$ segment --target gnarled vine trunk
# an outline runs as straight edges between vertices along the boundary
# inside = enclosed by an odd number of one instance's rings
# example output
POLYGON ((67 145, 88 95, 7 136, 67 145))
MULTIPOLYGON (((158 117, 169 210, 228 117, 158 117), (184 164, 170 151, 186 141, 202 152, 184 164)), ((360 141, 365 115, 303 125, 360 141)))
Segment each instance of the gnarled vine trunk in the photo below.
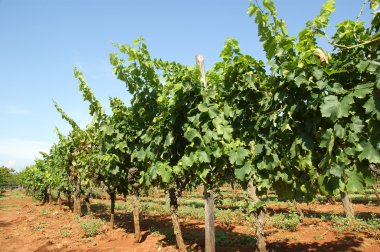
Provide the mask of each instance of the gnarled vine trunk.
POLYGON ((372 187, 374 191, 374 193, 378 201, 380 201, 380 194, 379 194, 375 185, 372 185, 372 187))
POLYGON ((297 212, 301 219, 301 222, 304 218, 304 214, 301 208, 300 207, 298 202, 296 201, 298 200, 293 199, 293 204, 297 212))
POLYGON ((92 213, 91 212, 91 207, 90 200, 91 194, 91 190, 87 190, 89 191, 86 191, 84 200, 86 205, 87 213, 88 214, 92 213))
MULTIPOLYGON (((257 241, 256 246, 256 251, 264 252, 268 251, 267 249, 264 230, 265 214, 265 209, 260 207, 253 213, 254 215, 256 231, 256 237, 257 241)), ((259 200, 259 199, 256 193, 256 187, 254 184, 252 179, 250 179, 248 183, 247 192, 248 196, 252 201, 252 203, 256 204, 259 200)))
POLYGON ((72 202, 72 198, 70 193, 68 193, 67 196, 68 206, 71 211, 74 211, 72 202))
POLYGON ((180 226, 180 224, 177 212, 178 211, 178 207, 177 196, 175 188, 170 188, 169 191, 170 206, 172 222, 173 224, 174 233, 176 237, 176 240, 179 251, 183 252, 187 252, 186 247, 184 243, 180 226))
POLYGON ((111 206, 110 211, 111 209, 110 224, 113 229, 114 227, 114 213, 115 207, 116 193, 114 191, 110 191, 112 192, 109 192, 111 202, 111 206))
POLYGON ((75 190, 73 194, 74 202, 74 214, 81 216, 82 212, 81 211, 81 203, 80 199, 81 189, 81 183, 79 178, 75 178, 77 179, 74 179, 74 184, 75 190))
POLYGON ((343 205, 345 216, 348 218, 353 218, 354 216, 354 212, 352 203, 349 197, 347 192, 345 190, 344 192, 340 192, 341 200, 343 205))
POLYGON ((154 186, 154 198, 157 199, 159 198, 159 191, 157 186, 154 186))
POLYGON ((230 184, 231 184, 232 192, 232 199, 235 204, 238 200, 237 197, 237 192, 236 183, 234 179, 231 179, 230 184))
POLYGON ((335 205, 336 204, 336 200, 335 196, 331 195, 327 195, 329 196, 326 196, 328 201, 331 205, 335 205))
POLYGON ((141 238, 140 224, 139 220, 138 197, 137 193, 133 193, 132 197, 133 211, 134 227, 135 233, 134 240, 136 243, 140 242, 141 238))
POLYGON ((48 188, 44 188, 44 197, 42 203, 43 204, 50 202, 49 201, 48 188))
POLYGON ((57 198, 58 205, 60 210, 62 210, 62 201, 60 193, 60 191, 58 191, 57 198))
POLYGON ((51 190, 49 187, 47 191, 48 195, 48 200, 50 205, 54 204, 53 203, 52 194, 51 195, 51 190))

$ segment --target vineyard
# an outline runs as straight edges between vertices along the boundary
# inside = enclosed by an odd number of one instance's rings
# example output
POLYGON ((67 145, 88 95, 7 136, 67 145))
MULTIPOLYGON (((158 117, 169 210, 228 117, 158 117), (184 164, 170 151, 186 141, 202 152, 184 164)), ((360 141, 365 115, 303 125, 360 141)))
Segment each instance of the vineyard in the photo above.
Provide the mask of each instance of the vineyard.
POLYGON ((193 66, 151 57, 146 40, 140 37, 131 44, 118 44, 109 59, 117 79, 123 82, 132 97, 129 106, 116 96, 108 99, 112 113, 107 113, 88 85, 82 72, 75 68, 74 74, 84 101, 88 104, 92 121, 83 128, 55 101, 55 109, 72 128, 68 136, 55 128, 59 141, 53 144, 48 153, 41 152, 42 158, 18 174, 26 194, 17 190, 2 194, 0 200, 1 221, 1 242, 13 251, 25 249, 12 242, 12 237, 18 237, 9 229, 6 219, 27 220, 30 225, 24 227, 25 235, 40 237, 30 241, 36 251, 110 251, 187 251, 376 251, 380 249, 380 198, 377 180, 380 175, 380 16, 378 0, 365 1, 356 20, 341 20, 332 36, 325 31, 335 7, 334 0, 328 0, 315 18, 309 21, 296 37, 288 35, 285 21, 279 18, 273 0, 250 3, 247 13, 255 22, 267 61, 258 60, 242 51, 237 40, 227 39, 220 54, 220 60, 206 71, 203 55, 196 55, 193 66), (359 21, 364 8, 369 6, 373 15, 371 23, 359 21), (325 40, 332 47, 330 51, 320 46, 320 40, 325 40))

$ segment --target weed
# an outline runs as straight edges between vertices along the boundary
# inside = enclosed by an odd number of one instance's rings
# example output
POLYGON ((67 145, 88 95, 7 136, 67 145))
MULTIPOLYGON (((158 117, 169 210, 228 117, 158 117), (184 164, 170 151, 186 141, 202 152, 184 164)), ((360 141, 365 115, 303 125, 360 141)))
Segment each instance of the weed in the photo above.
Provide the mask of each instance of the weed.
POLYGON ((139 205, 139 210, 144 214, 146 213, 152 215, 158 215, 156 214, 163 215, 170 215, 170 209, 168 205, 167 204, 165 205, 159 204, 152 202, 144 202, 139 205))
POLYGON ((222 230, 216 230, 215 235, 215 242, 220 246, 226 246, 245 245, 254 245, 256 242, 255 238, 252 236, 241 235, 231 234, 226 232, 222 230))
POLYGON ((60 232, 61 236, 64 237, 70 237, 72 235, 72 231, 68 229, 61 229, 60 232))
POLYGON ((204 219, 204 209, 202 208, 195 208, 187 206, 180 206, 179 209, 178 213, 181 218, 192 219, 200 220, 204 219))
POLYGON ((325 238, 325 236, 321 235, 315 235, 312 237, 316 240, 324 240, 325 238))
POLYGON ((270 217, 267 224, 270 226, 281 229, 286 230, 292 231, 296 231, 297 229, 298 224, 300 223, 300 219, 297 213, 293 212, 289 213, 286 213, 276 214, 270 217))
POLYGON ((153 226, 150 228, 150 231, 151 235, 156 236, 160 235, 160 231, 157 227, 153 226))
POLYGON ((72 218, 73 218, 74 221, 79 222, 80 222, 81 218, 79 214, 74 214, 72 218))
POLYGON ((191 199, 182 199, 181 201, 181 205, 186 206, 192 207, 195 208, 203 208, 204 204, 203 200, 201 199, 189 198, 191 199))
POLYGON ((375 214, 372 214, 370 218, 364 219, 359 218, 361 217, 353 218, 348 218, 341 216, 335 216, 333 215, 329 217, 322 217, 321 219, 325 221, 331 221, 332 223, 333 230, 339 235, 345 232, 366 232, 369 236, 374 237, 379 237, 380 219, 380 218, 377 218, 375 214))
POLYGON ((350 231, 350 226, 353 219, 346 218, 341 216, 332 216, 331 219, 332 223, 333 222, 332 226, 335 232, 340 235, 341 234, 344 232, 350 231))
POLYGON ((12 208, 18 206, 14 204, 0 204, 0 210, 3 209, 12 208))
POLYGON ((94 219, 93 217, 88 218, 90 219, 85 220, 81 223, 81 227, 87 236, 94 236, 100 233, 103 223, 102 221, 98 219, 94 219))
POLYGON ((93 242, 94 240, 94 238, 92 237, 80 237, 82 238, 78 238, 77 241, 82 242, 93 242))
POLYGON ((132 211, 132 207, 131 204, 126 204, 125 202, 121 203, 116 202, 115 205, 115 209, 118 210, 124 210, 130 212, 128 211, 132 211))
POLYGON ((25 195, 22 191, 17 189, 17 190, 12 191, 10 195, 8 195, 12 198, 24 198, 25 196, 25 195))
POLYGON ((230 209, 225 210, 219 209, 218 208, 215 212, 215 219, 223 224, 228 226, 234 224, 232 223, 242 224, 246 218, 246 217, 242 212, 238 211, 234 211, 230 209))
MULTIPOLYGON (((92 203, 90 207, 91 207, 91 210, 93 213, 102 212, 108 211, 110 207, 105 204, 98 201, 99 200, 95 200, 93 201, 97 203, 92 203)), ((115 205, 115 209, 118 210, 123 210, 121 209, 120 208, 120 203, 116 203, 115 205)))
POLYGON ((150 232, 153 236, 157 236, 162 235, 166 236, 166 238, 170 238, 170 237, 174 236, 174 232, 172 228, 164 228, 160 229, 154 226, 150 228, 150 232))
POLYGON ((48 215, 50 213, 50 209, 46 208, 42 208, 41 210, 41 214, 44 215, 48 215))
POLYGON ((38 232, 43 233, 45 232, 44 226, 40 223, 37 223, 35 226, 35 228, 38 232))

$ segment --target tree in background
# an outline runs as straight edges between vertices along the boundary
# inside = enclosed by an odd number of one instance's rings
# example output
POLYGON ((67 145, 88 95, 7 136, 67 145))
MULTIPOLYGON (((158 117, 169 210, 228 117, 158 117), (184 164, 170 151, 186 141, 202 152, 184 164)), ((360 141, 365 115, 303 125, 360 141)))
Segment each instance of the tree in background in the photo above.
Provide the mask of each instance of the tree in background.
POLYGON ((19 174, 18 172, 17 174, 13 168, 9 168, 5 166, 0 166, 0 185, 13 185, 18 184, 20 183, 19 174))

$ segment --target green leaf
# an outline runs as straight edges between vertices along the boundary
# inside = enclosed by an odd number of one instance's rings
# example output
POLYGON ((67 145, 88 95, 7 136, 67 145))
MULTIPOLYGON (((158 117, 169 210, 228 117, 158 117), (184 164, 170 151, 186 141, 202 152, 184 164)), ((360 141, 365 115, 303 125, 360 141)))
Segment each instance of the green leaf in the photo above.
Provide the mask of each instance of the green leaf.
POLYGON ((232 137, 232 133, 233 131, 232 127, 226 126, 224 126, 222 130, 223 132, 223 137, 226 141, 230 141, 232 137))
POLYGON ((322 78, 323 74, 323 70, 321 69, 315 68, 313 72, 313 76, 317 79, 315 80, 320 80, 322 78))
POLYGON ((255 155, 260 155, 262 153, 263 149, 264 146, 261 144, 257 144, 255 147, 255 155))
POLYGON ((243 181, 245 181, 245 177, 250 173, 252 169, 252 165, 248 162, 246 162, 242 167, 235 169, 235 176, 238 180, 243 181))
POLYGON ((378 150, 369 142, 365 142, 367 143, 362 144, 363 148, 363 150, 359 156, 359 160, 367 159, 370 163, 380 163, 380 155, 379 150, 378 150))
POLYGON ((170 167, 167 165, 160 163, 162 164, 159 164, 157 169, 157 173, 161 178, 163 183, 169 183, 171 178, 171 176, 170 167))
POLYGON ((182 160, 182 164, 187 167, 191 167, 192 166, 194 162, 191 158, 192 157, 187 156, 183 156, 182 160))
POLYGON ((380 120, 380 97, 377 97, 371 96, 363 106, 365 109, 365 113, 369 113, 372 115, 376 116, 377 119, 380 120))
POLYGON ((110 173, 114 175, 117 175, 119 172, 119 166, 116 166, 112 169, 110 169, 110 173))
POLYGON ((202 103, 197 106, 199 111, 202 112, 207 112, 209 109, 207 105, 203 103, 202 103))
POLYGON ((208 111, 208 113, 211 119, 215 118, 218 114, 219 112, 219 111, 216 106, 212 106, 214 107, 210 107, 208 111))
POLYGON ((336 136, 342 139, 344 138, 345 134, 345 129, 339 124, 335 124, 334 127, 334 131, 336 136))
POLYGON ((210 163, 210 161, 211 161, 209 156, 208 155, 205 151, 200 151, 198 154, 198 156, 199 162, 204 163, 210 163))
POLYGON ((373 60, 369 62, 369 66, 367 68, 367 72, 374 73, 378 73, 379 70, 377 69, 380 67, 380 63, 376 61, 373 61, 373 60))
POLYGON ((192 128, 188 128, 184 134, 185 138, 190 142, 193 142, 194 138, 199 138, 200 140, 201 136, 198 131, 192 128))
POLYGON ((242 147, 239 147, 235 150, 230 152, 229 155, 229 159, 231 164, 233 164, 242 165, 245 158, 246 157, 249 155, 250 151, 242 147))
POLYGON ((337 96, 331 95, 325 97, 323 103, 320 107, 321 113, 322 113, 322 117, 328 117, 333 121, 334 121, 339 118, 346 117, 349 115, 349 112, 351 108, 351 104, 355 103, 352 97, 353 96, 348 95, 343 98, 340 102, 338 101, 337 96))
POLYGON ((207 176, 210 171, 210 169, 206 168, 207 169, 203 169, 202 173, 200 174, 200 178, 205 182, 207 176))
POLYGON ((369 61, 363 61, 363 60, 359 62, 356 66, 360 73, 363 73, 368 66, 369 65, 369 61))
POLYGON ((330 169, 330 174, 334 175, 335 176, 340 178, 341 177, 343 172, 343 168, 340 166, 336 164, 330 169))
POLYGON ((336 94, 344 94, 348 92, 345 90, 344 89, 340 83, 336 82, 335 82, 332 87, 328 89, 328 91, 336 94))
POLYGON ((372 10, 377 10, 380 4, 380 1, 378 0, 370 0, 370 6, 372 10))
POLYGON ((258 7, 257 8, 254 4, 250 4, 248 9, 247 12, 248 15, 251 16, 255 15, 258 10, 259 10, 258 7))
POLYGON ((316 82, 317 86, 320 90, 324 90, 326 87, 328 83, 329 82, 325 81, 320 80, 316 82))
POLYGON ((354 91, 353 96, 358 98, 361 99, 365 98, 366 96, 371 94, 373 91, 373 89, 374 83, 365 83, 367 84, 357 85, 354 89, 354 91))
POLYGON ((250 202, 248 205, 248 209, 250 213, 256 212, 260 209, 264 208, 266 204, 265 203, 265 202, 260 200, 254 203, 250 202))
POLYGON ((358 133, 362 131, 364 127, 362 120, 357 116, 353 116, 351 120, 352 122, 352 124, 350 124, 350 130, 354 132, 354 133, 358 133))
POLYGON ((298 87, 299 87, 303 84, 307 84, 308 82, 308 81, 304 75, 302 74, 303 75, 298 75, 294 80, 297 86, 298 87))
POLYGON ((348 178, 347 181, 346 188, 349 193, 359 193, 363 192, 364 186, 364 181, 362 177, 357 175, 356 173, 351 173, 348 178))
POLYGON ((267 10, 269 10, 272 15, 276 15, 276 9, 273 1, 271 0, 264 0, 263 3, 263 4, 267 10))
POLYGON ((169 145, 173 144, 174 138, 172 132, 169 132, 166 137, 165 142, 165 146, 171 146, 169 145))
POLYGON ((330 143, 333 138, 333 133, 332 129, 327 129, 322 136, 321 141, 319 147, 326 148, 330 145, 330 143))
POLYGON ((323 195, 333 195, 338 193, 342 186, 345 186, 341 183, 341 179, 337 177, 333 177, 325 175, 321 175, 318 179, 318 183, 320 191, 323 195))

